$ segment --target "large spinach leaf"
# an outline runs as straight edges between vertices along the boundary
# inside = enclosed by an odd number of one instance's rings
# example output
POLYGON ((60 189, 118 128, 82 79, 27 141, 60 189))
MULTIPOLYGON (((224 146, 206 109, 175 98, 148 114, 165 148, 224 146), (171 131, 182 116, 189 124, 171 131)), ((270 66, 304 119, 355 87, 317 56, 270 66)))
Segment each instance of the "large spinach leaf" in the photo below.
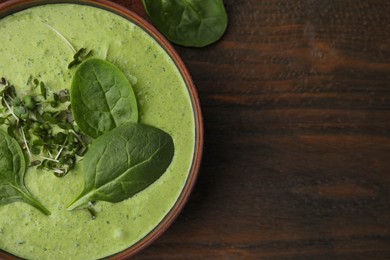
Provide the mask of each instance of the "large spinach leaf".
POLYGON ((71 92, 71 104, 75 121, 82 131, 91 137, 96 138, 106 132, 129 121, 134 122, 138 122, 138 110, 135 95, 131 85, 124 74, 114 65, 104 60, 98 59, 89 59, 81 64, 76 71, 72 81, 71 92))
POLYGON ((26 170, 26 162, 22 151, 17 141, 9 136, 2 130, 0 130, 0 205, 3 205, 15 202, 25 202, 36 208, 46 215, 50 215, 50 213, 38 200, 33 197, 26 187, 24 181, 26 170))
POLYGON ((216 41, 223 35, 227 27, 228 19, 224 5, 223 0, 142 0, 147 13, 153 22, 162 33, 170 40, 175 43, 185 46, 203 47, 216 41))
POLYGON ((142 124, 130 123, 126 123, 97 138, 91 145, 83 160, 84 178, 84 189, 77 199, 67 208, 70 210, 85 206, 92 201, 98 201, 119 202, 124 200, 143 190, 158 179, 166 170, 172 160, 174 153, 174 146, 173 141, 170 135, 159 129, 142 124))

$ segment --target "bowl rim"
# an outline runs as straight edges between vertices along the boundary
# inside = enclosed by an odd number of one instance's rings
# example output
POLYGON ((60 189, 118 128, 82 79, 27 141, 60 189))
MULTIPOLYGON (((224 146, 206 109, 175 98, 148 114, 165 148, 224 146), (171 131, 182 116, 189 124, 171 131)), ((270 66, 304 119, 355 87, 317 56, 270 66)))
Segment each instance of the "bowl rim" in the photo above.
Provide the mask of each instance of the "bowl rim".
MULTIPOLYGON (((10 0, 0 3, 0 19, 15 13, 32 7, 49 4, 74 4, 85 5, 100 8, 118 15, 134 23, 146 32, 163 48, 173 61, 181 75, 185 83, 191 101, 195 123, 195 142, 192 163, 185 183, 181 192, 173 206, 158 224, 147 234, 137 242, 125 249, 112 255, 104 257, 111 259, 126 259, 138 253, 153 243, 158 238, 169 228, 179 215, 187 201, 195 185, 199 172, 203 153, 204 139, 204 125, 200 102, 196 87, 188 70, 185 64, 170 42, 150 23, 139 15, 125 7, 117 3, 106 0, 10 0)), ((0 249, 0 259, 20 259, 20 258, 0 249)))

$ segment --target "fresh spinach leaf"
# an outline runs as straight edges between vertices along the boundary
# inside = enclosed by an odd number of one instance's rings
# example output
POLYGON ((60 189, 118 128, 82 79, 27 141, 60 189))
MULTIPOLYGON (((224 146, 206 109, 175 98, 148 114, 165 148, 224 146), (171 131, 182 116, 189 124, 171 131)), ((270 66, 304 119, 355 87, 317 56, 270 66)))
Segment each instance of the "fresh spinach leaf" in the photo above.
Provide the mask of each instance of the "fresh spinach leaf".
POLYGON ((16 140, 10 137, 7 133, 0 129, 0 205, 3 205, 15 202, 24 202, 29 204, 39 210, 46 215, 50 215, 50 213, 38 200, 34 198, 25 185, 24 180, 26 169, 26 162, 22 151, 16 140))
POLYGON ((153 183, 164 173, 171 162, 174 154, 174 146, 173 141, 170 135, 161 130, 148 125, 133 123, 126 123, 95 139, 89 148, 83 159, 84 179, 84 189, 77 199, 68 207, 69 210, 84 207, 90 202, 95 201, 106 201, 114 203, 119 202, 131 197, 144 189, 153 183))
POLYGON ((185 46, 202 47, 210 44, 221 38, 227 27, 228 19, 224 5, 223 0, 142 0, 147 13, 155 25, 168 39, 175 43, 185 46))
POLYGON ((90 59, 80 64, 74 75, 71 88, 71 104, 75 121, 82 131, 91 137, 96 138, 106 132, 127 122, 138 122, 138 109, 135 95, 131 85, 124 74, 114 65, 104 60, 98 59, 90 59))

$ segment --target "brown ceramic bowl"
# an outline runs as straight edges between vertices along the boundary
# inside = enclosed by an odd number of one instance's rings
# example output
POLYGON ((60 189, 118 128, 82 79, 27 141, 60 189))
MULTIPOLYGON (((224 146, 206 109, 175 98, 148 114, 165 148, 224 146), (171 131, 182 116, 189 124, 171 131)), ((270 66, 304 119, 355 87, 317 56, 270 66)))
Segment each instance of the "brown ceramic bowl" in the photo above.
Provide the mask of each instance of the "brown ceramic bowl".
MULTIPOLYGON (((10 0, 0 4, 0 19, 16 12, 24 10, 28 8, 46 4, 63 3, 69 3, 87 5, 104 9, 123 17, 136 24, 154 38, 162 47, 175 63, 183 78, 187 87, 191 100, 193 108, 195 121, 195 146, 191 168, 188 177, 180 195, 174 205, 169 212, 155 228, 139 241, 125 250, 109 257, 111 259, 126 259, 134 255, 144 249, 159 237, 171 225, 178 215, 187 201, 195 183, 199 169, 202 155, 203 145, 203 123, 198 95, 196 89, 189 73, 182 60, 171 45, 152 25, 136 14, 129 10, 119 5, 107 0, 10 0)), ((0 259, 20 259, 8 253, 0 250, 0 259)))

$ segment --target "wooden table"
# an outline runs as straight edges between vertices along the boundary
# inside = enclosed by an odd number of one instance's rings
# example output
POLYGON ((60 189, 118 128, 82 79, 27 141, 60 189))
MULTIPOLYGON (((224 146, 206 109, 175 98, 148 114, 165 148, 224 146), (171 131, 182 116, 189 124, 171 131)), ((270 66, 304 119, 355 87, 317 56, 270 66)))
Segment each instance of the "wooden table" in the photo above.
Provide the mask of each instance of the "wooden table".
MULTIPOLYGON (((375 259, 390 259, 390 0, 341 0, 337 1, 309 0, 225 0, 230 22, 226 35, 216 44, 200 49, 175 46, 191 72, 201 99, 205 124, 205 141, 204 158, 198 182, 190 200, 177 220, 166 233, 148 248, 136 256, 135 259, 375 259)), ((146 17, 139 0, 115 0, 119 3, 146 17)))

